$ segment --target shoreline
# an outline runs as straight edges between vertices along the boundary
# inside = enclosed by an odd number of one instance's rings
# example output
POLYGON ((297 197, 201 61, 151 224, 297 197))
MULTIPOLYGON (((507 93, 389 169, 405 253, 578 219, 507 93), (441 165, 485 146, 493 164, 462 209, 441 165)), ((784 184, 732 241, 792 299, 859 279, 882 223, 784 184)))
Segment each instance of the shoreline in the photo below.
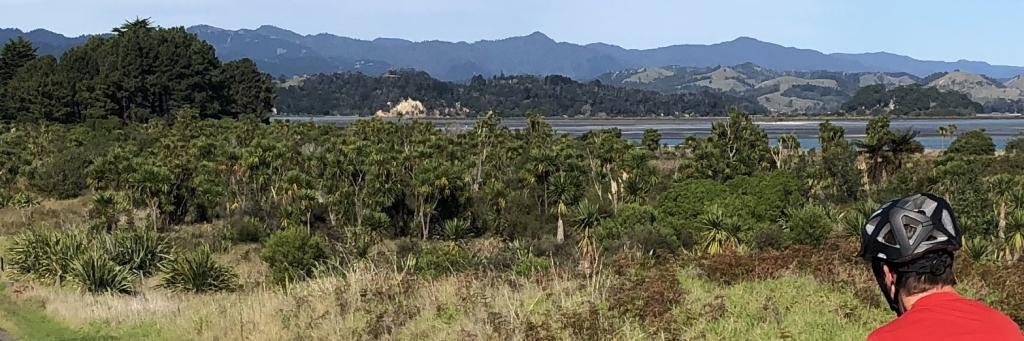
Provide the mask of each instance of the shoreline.
MULTIPOLYGON (((684 117, 651 116, 641 117, 581 117, 545 116, 544 121, 553 121, 566 122, 577 121, 581 122, 590 121, 646 121, 650 122, 665 121, 708 121, 728 119, 728 116, 684 117)), ((818 121, 867 121, 878 116, 789 116, 785 117, 754 115, 750 117, 756 122, 795 122, 818 121)), ((1024 115, 987 115, 983 116, 907 116, 889 117, 893 121, 962 120, 1019 120, 1024 121, 1024 115)), ((400 118, 392 117, 362 116, 318 116, 296 115, 277 115, 269 117, 270 121, 283 120, 295 120, 324 121, 336 120, 343 121, 377 118, 394 121, 400 118)), ((481 117, 406 117, 401 120, 449 121, 453 122, 464 121, 475 121, 481 117)), ((525 115, 515 117, 498 117, 502 120, 526 120, 525 115)))

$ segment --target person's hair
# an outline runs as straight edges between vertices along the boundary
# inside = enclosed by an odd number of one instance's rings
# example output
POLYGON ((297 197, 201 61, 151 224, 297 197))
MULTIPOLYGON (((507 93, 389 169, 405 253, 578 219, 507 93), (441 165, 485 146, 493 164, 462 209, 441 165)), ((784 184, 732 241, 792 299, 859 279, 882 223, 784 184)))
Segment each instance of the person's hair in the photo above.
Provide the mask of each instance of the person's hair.
POLYGON ((922 293, 934 289, 940 288, 946 286, 953 286, 957 284, 953 268, 952 262, 945 266, 945 271, 940 275, 936 275, 932 273, 922 272, 898 272, 896 275, 896 283, 899 289, 900 294, 908 296, 922 293))

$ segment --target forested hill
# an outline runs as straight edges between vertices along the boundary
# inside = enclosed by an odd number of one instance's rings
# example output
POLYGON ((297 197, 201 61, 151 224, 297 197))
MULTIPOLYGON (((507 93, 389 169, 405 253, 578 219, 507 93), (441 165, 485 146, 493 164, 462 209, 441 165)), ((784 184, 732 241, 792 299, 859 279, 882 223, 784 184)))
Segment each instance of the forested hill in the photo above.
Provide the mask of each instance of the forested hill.
POLYGON ((969 115, 982 112, 986 109, 982 104, 972 101, 968 95, 953 91, 943 91, 933 87, 924 87, 918 84, 914 84, 888 89, 883 85, 871 85, 860 88, 850 100, 843 104, 842 110, 848 112, 864 111, 879 114, 904 115, 969 115))
POLYGON ((763 113, 767 110, 754 100, 725 93, 706 91, 681 94, 661 94, 657 92, 609 86, 596 82, 579 82, 563 76, 496 76, 489 78, 476 76, 467 84, 440 81, 421 71, 395 70, 378 77, 355 73, 320 74, 303 79, 296 84, 277 88, 277 111, 282 114, 311 115, 371 115, 379 111, 389 111, 408 98, 423 104, 422 114, 430 116, 475 116, 492 111, 504 116, 524 116, 527 112, 536 111, 548 116, 593 117, 609 116, 628 117, 672 115, 703 116, 723 115, 730 107, 753 113, 763 113))
POLYGON ((145 122, 156 119, 173 120, 180 112, 205 118, 239 117, 264 118, 271 113, 273 106, 273 84, 270 76, 259 71, 254 61, 243 59, 222 63, 216 56, 214 47, 181 28, 164 28, 152 25, 148 20, 142 19, 129 22, 115 29, 112 35, 90 37, 84 44, 68 49, 57 58, 46 54, 27 39, 17 38, 7 42, 0 53, 0 121, 43 121, 74 123, 97 119, 116 118, 126 121, 145 122))

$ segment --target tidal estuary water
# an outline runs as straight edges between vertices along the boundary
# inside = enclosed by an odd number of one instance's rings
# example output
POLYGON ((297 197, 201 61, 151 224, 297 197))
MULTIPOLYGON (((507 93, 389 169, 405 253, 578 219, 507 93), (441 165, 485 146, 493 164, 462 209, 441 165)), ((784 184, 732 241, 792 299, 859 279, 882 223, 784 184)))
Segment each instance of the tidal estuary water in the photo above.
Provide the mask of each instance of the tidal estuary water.
MULTIPOLYGON (((625 139, 639 141, 645 129, 653 128, 661 131, 663 144, 675 145, 689 136, 704 136, 710 133, 712 123, 725 118, 671 119, 652 118, 644 119, 580 119, 552 118, 547 120, 557 132, 579 135, 588 131, 619 127, 625 139)), ((893 129, 911 129, 919 133, 917 140, 928 149, 945 149, 952 140, 948 137, 941 137, 936 130, 941 126, 952 124, 957 125, 957 134, 977 129, 984 129, 993 139, 998 149, 1003 149, 1008 141, 1024 132, 1024 118, 969 118, 965 119, 896 119, 890 124, 893 129)), ((810 149, 818 146, 817 134, 819 124, 825 120, 807 119, 808 120, 760 121, 756 122, 768 133, 771 143, 775 143, 778 136, 785 134, 794 134, 799 138, 802 148, 810 149)), ((845 129, 847 138, 854 140, 864 138, 867 120, 842 119, 830 121, 834 124, 841 126, 845 129)), ((364 117, 275 117, 274 120, 283 120, 345 125, 364 117)), ((456 130, 471 128, 475 121, 471 119, 430 119, 441 128, 456 130)), ((522 128, 526 122, 524 118, 507 118, 502 120, 502 124, 510 128, 522 128)))

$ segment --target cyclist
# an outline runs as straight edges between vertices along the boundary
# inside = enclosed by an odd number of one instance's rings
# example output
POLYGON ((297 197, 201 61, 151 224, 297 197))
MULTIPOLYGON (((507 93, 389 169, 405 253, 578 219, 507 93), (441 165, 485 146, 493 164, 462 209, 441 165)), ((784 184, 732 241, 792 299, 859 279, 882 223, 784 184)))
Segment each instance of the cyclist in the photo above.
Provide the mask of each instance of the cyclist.
POLYGON ((863 230, 860 256, 870 261, 874 275, 885 299, 898 318, 869 334, 868 341, 901 340, 1024 340, 1020 328, 1007 316, 982 303, 965 298, 955 290, 956 280, 953 270, 954 254, 962 246, 962 232, 949 203, 940 197, 925 192, 885 203, 870 217, 863 230))

